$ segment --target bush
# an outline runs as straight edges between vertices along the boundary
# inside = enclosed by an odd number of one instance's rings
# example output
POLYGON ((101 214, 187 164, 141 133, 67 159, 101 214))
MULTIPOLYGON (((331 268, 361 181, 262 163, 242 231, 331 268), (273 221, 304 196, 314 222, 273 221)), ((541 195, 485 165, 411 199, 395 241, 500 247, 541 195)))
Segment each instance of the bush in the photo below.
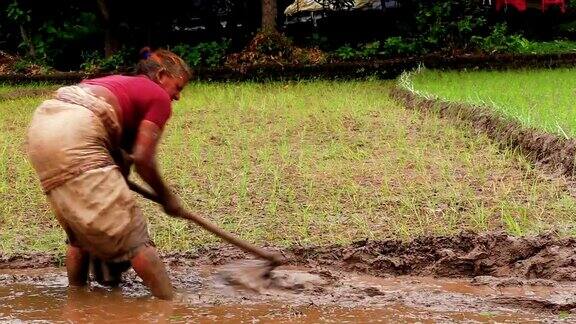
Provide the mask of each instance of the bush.
POLYGON ((474 0, 464 0, 460 1, 444 0, 419 2, 416 5, 415 28, 416 34, 412 35, 422 40, 423 45, 429 50, 443 50, 466 49, 471 41, 472 35, 481 35, 485 33, 487 26, 487 18, 489 15, 489 7, 483 5, 482 1, 474 0))
POLYGON ((316 47, 310 48, 303 48, 294 46, 291 40, 282 34, 277 32, 262 32, 255 35, 253 38, 241 52, 231 54, 227 57, 225 65, 241 72, 245 71, 249 66, 260 65, 308 64, 319 64, 326 61, 327 57, 323 51, 316 47))
POLYGON ((367 43, 363 44, 360 44, 358 48, 354 48, 348 44, 336 49, 333 54, 337 58, 342 60, 361 59, 359 58, 365 59, 372 58, 380 53, 380 41, 375 41, 367 43))
POLYGON ((90 52, 86 52, 82 54, 83 59, 83 63, 80 65, 80 69, 84 71, 89 73, 104 72, 109 72, 121 70, 131 65, 131 53, 134 53, 135 51, 123 48, 121 50, 107 58, 102 57, 98 51, 90 52))
POLYGON ((529 45, 531 43, 521 35, 513 34, 509 34, 507 26, 505 23, 495 25, 491 33, 486 37, 480 37, 478 36, 472 37, 472 43, 481 50, 488 53, 518 53, 525 52, 529 45))
MULTIPOLYGON (((11 65, 9 73, 16 73, 32 75, 45 74, 50 72, 53 70, 43 61, 39 60, 35 60, 28 58, 14 58, 14 59, 10 65, 11 65)), ((7 70, 3 72, 8 72, 7 70)))
POLYGON ((554 40, 556 41, 544 42, 527 42, 527 46, 521 49, 521 53, 540 54, 546 54, 569 53, 576 53, 576 42, 568 40, 554 40))
POLYGON ((334 55, 338 58, 344 60, 348 60, 356 58, 359 56, 357 50, 352 47, 348 44, 345 44, 345 45, 338 48, 334 51, 334 55))
POLYGON ((380 47, 380 41, 374 41, 374 42, 363 44, 360 49, 360 56, 364 58, 370 58, 374 57, 379 53, 380 47))
POLYGON ((402 38, 400 35, 396 37, 391 37, 387 38, 384 44, 382 49, 384 54, 392 56, 395 55, 407 55, 418 54, 422 52, 421 44, 414 40, 402 38))
POLYGON ((67 15, 61 12, 52 16, 42 16, 43 12, 39 11, 40 7, 31 10, 34 6, 32 1, 18 1, 14 0, 7 5, 4 19, 6 23, 5 28, 11 28, 19 31, 19 37, 18 52, 29 60, 43 65, 56 63, 58 57, 69 55, 71 46, 81 43, 81 40, 94 35, 99 31, 97 23, 98 19, 96 14, 91 12, 77 12, 67 15), (63 44, 67 45, 66 50, 63 44))
POLYGON ((200 43, 194 46, 186 44, 180 44, 174 47, 172 51, 182 57, 191 67, 198 67, 202 66, 213 67, 219 66, 225 59, 226 52, 230 44, 230 40, 224 39, 220 42, 216 42, 216 41, 200 43))

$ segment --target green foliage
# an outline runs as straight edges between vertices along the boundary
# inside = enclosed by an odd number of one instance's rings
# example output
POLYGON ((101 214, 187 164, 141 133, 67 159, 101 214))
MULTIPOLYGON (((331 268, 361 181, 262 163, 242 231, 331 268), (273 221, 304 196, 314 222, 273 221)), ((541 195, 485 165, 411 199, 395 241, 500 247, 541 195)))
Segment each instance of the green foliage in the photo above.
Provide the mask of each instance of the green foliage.
POLYGON ((51 69, 44 61, 40 60, 35 60, 31 58, 22 58, 15 61, 12 66, 12 71, 16 73, 27 74, 43 74, 48 73, 51 69))
POLYGON ((18 47, 20 50, 24 50, 29 59, 37 63, 49 64, 53 62, 54 58, 64 53, 63 44, 68 44, 76 40, 85 38, 96 31, 98 26, 96 14, 88 12, 82 12, 71 15, 65 19, 61 17, 54 17, 46 18, 35 12, 22 6, 17 0, 15 0, 7 6, 6 15, 7 19, 12 25, 17 26, 20 31, 21 42, 18 47))
POLYGON ((418 54, 422 51, 421 44, 415 40, 404 38, 400 36, 392 37, 387 38, 384 44, 382 49, 384 54, 389 55, 403 55, 418 54))
POLYGON ((218 66, 223 62, 228 48, 230 44, 230 40, 224 39, 219 42, 213 41, 200 43, 194 46, 186 44, 180 44, 174 47, 172 51, 184 59, 190 66, 195 67, 205 66, 212 67, 218 66))
POLYGON ((338 58, 342 60, 360 59, 361 58, 365 59, 374 57, 380 53, 380 41, 376 41, 363 44, 361 44, 357 49, 347 44, 336 49, 333 54, 338 58))
POLYGON ((360 53, 361 56, 365 58, 375 57, 378 53, 380 48, 380 41, 375 41, 373 42, 367 43, 361 46, 360 53))
POLYGON ((357 48, 353 47, 349 44, 347 44, 336 49, 333 54, 337 58, 345 61, 357 59, 368 59, 373 58, 379 55, 385 55, 389 56, 400 55, 410 55, 422 53, 422 45, 416 40, 397 36, 387 38, 383 45, 380 41, 376 41, 363 44, 360 44, 357 48))
POLYGON ((31 11, 20 8, 18 2, 15 0, 10 4, 8 5, 6 15, 8 19, 15 23, 20 24, 29 23, 31 20, 31 11))
POLYGON ((107 58, 101 56, 101 55, 98 51, 90 52, 86 52, 82 54, 83 58, 83 63, 79 66, 82 70, 89 73, 117 71, 130 65, 130 56, 134 51, 126 48, 122 48, 121 50, 107 58))
POLYGON ((82 54, 83 62, 80 66, 80 69, 84 71, 89 73, 98 71, 99 69, 100 64, 99 64, 102 59, 99 54, 97 50, 92 52, 83 52, 82 54))
POLYGON ((523 36, 515 34, 509 34, 506 23, 496 24, 488 37, 480 37, 476 36, 472 37, 472 43, 485 52, 492 53, 519 53, 526 49, 529 43, 523 36))
POLYGON ((334 55, 339 58, 343 60, 348 60, 359 57, 358 56, 358 54, 357 50, 352 47, 348 44, 344 44, 346 45, 340 47, 334 51, 334 55))
POLYGON ((486 37, 476 36, 472 36, 472 43, 477 48, 487 53, 507 53, 530 54, 547 54, 570 53, 576 52, 576 42, 567 40, 558 40, 547 42, 539 42, 531 41, 518 34, 510 34, 505 23, 501 23, 494 26, 490 34, 486 37))
POLYGON ((556 31, 560 34, 566 36, 576 35, 576 21, 570 21, 563 23, 559 24, 556 28, 556 31))
POLYGON ((32 64, 30 61, 21 59, 17 61, 16 61, 13 66, 13 70, 17 73, 24 73, 28 71, 32 65, 32 64))
POLYGON ((440 0, 432 2, 418 3, 415 19, 415 28, 416 34, 422 41, 425 47, 431 50, 449 50, 459 48, 466 48, 469 44, 471 37, 482 33, 487 26, 488 8, 484 7, 481 1, 473 0, 454 1, 450 0, 440 0))
POLYGON ((544 42, 534 42, 526 41, 526 46, 520 49, 520 53, 535 54, 549 54, 568 53, 572 53, 576 52, 576 42, 568 40, 554 40, 556 41, 544 42))

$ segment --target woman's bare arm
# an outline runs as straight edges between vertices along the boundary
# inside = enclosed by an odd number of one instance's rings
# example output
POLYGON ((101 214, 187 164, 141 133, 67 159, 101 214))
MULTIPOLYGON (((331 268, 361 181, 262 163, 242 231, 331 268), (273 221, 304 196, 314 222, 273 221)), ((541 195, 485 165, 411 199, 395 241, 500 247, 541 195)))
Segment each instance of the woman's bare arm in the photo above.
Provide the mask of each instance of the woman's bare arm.
POLYGON ((136 170, 141 177, 157 194, 164 206, 165 211, 169 214, 174 215, 178 212, 181 207, 180 202, 163 180, 159 172, 156 157, 156 151, 161 135, 161 129, 155 123, 145 120, 141 122, 138 130, 132 156, 136 170))

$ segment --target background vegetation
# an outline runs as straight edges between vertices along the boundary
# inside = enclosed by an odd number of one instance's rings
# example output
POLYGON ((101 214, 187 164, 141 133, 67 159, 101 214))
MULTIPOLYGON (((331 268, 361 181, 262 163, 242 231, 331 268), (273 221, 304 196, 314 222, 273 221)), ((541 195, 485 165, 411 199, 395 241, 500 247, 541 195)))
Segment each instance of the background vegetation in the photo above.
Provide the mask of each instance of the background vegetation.
MULTIPOLYGON (((529 53, 574 52, 574 44, 571 40, 576 34, 576 13, 570 0, 565 14, 554 8, 543 13, 533 8, 521 14, 510 10, 498 13, 490 6, 479 0, 440 0, 436 1, 398 0, 399 7, 385 7, 375 10, 353 10, 351 0, 317 0, 322 4, 341 9, 316 12, 313 20, 309 11, 290 16, 284 16, 284 10, 293 0, 254 0, 232 1, 227 0, 165 1, 161 4, 144 1, 127 0, 123 1, 97 0, 88 1, 68 0, 43 1, 23 0, 8 0, 0 3, 0 51, 16 56, 22 60, 13 72, 44 73, 52 67, 58 70, 82 70, 90 72, 121 70, 131 66, 138 58, 138 50, 145 46, 172 48, 179 52, 194 67, 216 67, 230 62, 226 59, 230 54, 242 52, 258 31, 281 32, 290 39, 291 46, 316 49, 327 54, 328 59, 302 58, 287 62, 310 64, 344 60, 363 60, 435 53, 451 54, 474 53, 529 53), (42 71, 36 66, 45 66, 42 71)), ((280 52, 269 56, 270 63, 285 63, 280 52)))

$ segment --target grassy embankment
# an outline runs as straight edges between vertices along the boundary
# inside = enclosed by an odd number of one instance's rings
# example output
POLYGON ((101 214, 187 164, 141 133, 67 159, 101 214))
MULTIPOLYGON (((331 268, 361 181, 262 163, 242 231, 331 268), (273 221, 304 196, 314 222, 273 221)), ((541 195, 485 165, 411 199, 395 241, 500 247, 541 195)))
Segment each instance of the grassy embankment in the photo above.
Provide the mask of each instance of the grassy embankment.
MULTIPOLYGON (((564 234, 573 235, 576 203, 569 195, 563 180, 546 180, 522 157, 511 151, 502 152, 488 139, 453 125, 448 121, 402 108, 387 98, 389 83, 369 81, 252 84, 193 84, 187 87, 175 109, 159 152, 161 167, 166 177, 175 187, 189 209, 203 213, 227 229, 253 242, 279 245, 347 243, 364 238, 377 239, 388 237, 406 238, 428 234, 452 234, 467 229, 478 231, 502 229, 517 235, 536 233, 553 228, 564 234)), ((24 138, 29 118, 40 97, 0 101, 0 198, 0 253, 62 250, 63 234, 51 213, 25 155, 24 138)), ((184 250, 218 241, 202 230, 185 222, 164 216, 158 207, 142 200, 154 239, 161 250, 184 250)))
POLYGON ((524 125, 541 129, 563 136, 572 137, 576 136, 576 73, 576 69, 567 69, 503 71, 444 72, 431 70, 424 70, 420 73, 413 74, 410 79, 415 90, 427 96, 436 96, 443 99, 453 101, 460 101, 489 106, 509 117, 517 119, 524 125))

